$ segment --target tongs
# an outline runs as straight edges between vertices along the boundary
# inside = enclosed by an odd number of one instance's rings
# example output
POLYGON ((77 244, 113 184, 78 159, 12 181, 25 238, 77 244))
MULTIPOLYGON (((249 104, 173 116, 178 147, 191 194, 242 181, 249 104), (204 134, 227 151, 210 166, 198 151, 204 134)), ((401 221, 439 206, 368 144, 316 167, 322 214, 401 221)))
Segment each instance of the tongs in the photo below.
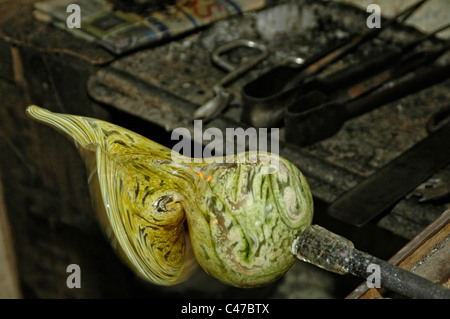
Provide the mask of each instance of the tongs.
POLYGON ((432 62, 450 49, 450 41, 440 49, 429 51, 424 51, 405 56, 401 61, 390 68, 349 87, 339 88, 340 76, 320 82, 312 82, 304 88, 307 92, 285 108, 285 137, 286 141, 299 146, 306 146, 331 136, 339 130, 346 120, 363 114, 375 108, 403 97, 440 82, 450 77, 450 65, 432 67, 431 69, 417 74, 411 78, 400 82, 390 87, 379 89, 384 84, 409 73, 432 62))
POLYGON ((348 54, 362 44, 374 38, 384 29, 388 26, 397 23, 402 23, 412 15, 418 8, 424 4, 427 0, 422 0, 404 10, 391 19, 386 22, 382 28, 371 29, 349 39, 345 39, 341 41, 336 45, 312 57, 307 59, 299 66, 294 67, 287 65, 280 65, 270 70, 266 73, 245 85, 241 92, 244 109, 242 115, 242 121, 246 122, 257 127, 264 127, 277 126, 284 115, 283 107, 302 95, 302 87, 304 83, 316 77, 319 73, 338 60, 348 54))
POLYGON ((219 81, 213 88, 214 97, 198 108, 193 115, 193 119, 198 119, 209 120, 224 110, 232 98, 232 94, 228 92, 224 87, 241 76, 262 61, 268 56, 268 51, 265 45, 246 39, 238 39, 225 44, 217 48, 212 55, 212 61, 219 66, 229 72, 226 76, 219 81), (226 52, 241 46, 243 46, 256 49, 260 51, 259 55, 245 63, 236 67, 221 57, 226 52))

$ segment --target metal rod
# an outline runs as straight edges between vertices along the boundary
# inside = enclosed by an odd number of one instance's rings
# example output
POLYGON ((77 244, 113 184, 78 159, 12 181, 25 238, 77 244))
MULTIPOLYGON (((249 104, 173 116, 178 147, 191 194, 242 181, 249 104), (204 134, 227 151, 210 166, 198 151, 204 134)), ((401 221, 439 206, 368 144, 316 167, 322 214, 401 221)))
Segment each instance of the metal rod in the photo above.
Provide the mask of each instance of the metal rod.
POLYGON ((313 77, 355 49, 362 44, 376 37, 382 30, 388 26, 396 23, 400 24, 405 22, 410 16, 428 0, 421 0, 402 11, 392 18, 388 20, 383 29, 381 28, 370 29, 356 36, 340 41, 337 45, 318 54, 306 60, 302 63, 300 68, 301 72, 294 77, 284 88, 284 90, 289 90, 294 88, 299 83, 310 77, 313 77))
POLYGON ((371 265, 379 268, 380 285, 385 288, 409 298, 422 299, 450 299, 450 290, 442 286, 415 274, 407 271, 362 251, 355 249, 352 242, 318 225, 312 225, 304 229, 293 242, 292 251, 295 256, 299 259, 313 264, 324 269, 341 274, 349 274, 367 279, 373 273, 369 270, 371 265))

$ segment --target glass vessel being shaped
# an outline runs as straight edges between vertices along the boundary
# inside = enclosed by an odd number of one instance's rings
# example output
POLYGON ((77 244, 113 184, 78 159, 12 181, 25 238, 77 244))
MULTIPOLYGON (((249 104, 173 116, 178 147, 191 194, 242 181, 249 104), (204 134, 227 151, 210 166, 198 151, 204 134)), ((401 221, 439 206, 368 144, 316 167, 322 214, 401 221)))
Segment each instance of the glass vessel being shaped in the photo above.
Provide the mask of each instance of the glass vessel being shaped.
POLYGON ((197 267, 197 263, 210 275, 225 283, 240 287, 255 287, 270 283, 282 276, 297 260, 291 252, 291 244, 298 231, 311 224, 313 213, 312 197, 307 183, 301 172, 290 162, 274 154, 259 152, 248 152, 234 155, 234 162, 220 161, 195 163, 168 148, 129 130, 101 120, 86 117, 57 113, 32 105, 27 108, 27 115, 62 132, 74 142, 86 164, 89 188, 93 199, 98 220, 107 238, 123 261, 139 276, 157 285, 173 285, 188 279, 197 267), (268 174, 268 170, 275 159, 278 167, 274 172, 268 174))

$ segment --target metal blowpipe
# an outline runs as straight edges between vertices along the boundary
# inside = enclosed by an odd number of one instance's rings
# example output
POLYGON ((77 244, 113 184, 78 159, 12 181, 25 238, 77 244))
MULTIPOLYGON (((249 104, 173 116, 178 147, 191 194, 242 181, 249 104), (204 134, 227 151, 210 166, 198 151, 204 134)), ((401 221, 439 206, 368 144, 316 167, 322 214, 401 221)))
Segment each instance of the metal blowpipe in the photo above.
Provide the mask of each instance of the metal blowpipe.
POLYGON ((356 249, 351 241, 324 228, 318 225, 312 225, 303 229, 296 239, 294 239, 292 247, 292 253, 299 259, 329 271, 341 274, 349 274, 366 279, 369 276, 367 270, 370 265, 378 265, 380 272, 381 286, 408 298, 423 299, 450 299, 450 290, 442 286, 413 273, 405 270, 369 254, 356 249))

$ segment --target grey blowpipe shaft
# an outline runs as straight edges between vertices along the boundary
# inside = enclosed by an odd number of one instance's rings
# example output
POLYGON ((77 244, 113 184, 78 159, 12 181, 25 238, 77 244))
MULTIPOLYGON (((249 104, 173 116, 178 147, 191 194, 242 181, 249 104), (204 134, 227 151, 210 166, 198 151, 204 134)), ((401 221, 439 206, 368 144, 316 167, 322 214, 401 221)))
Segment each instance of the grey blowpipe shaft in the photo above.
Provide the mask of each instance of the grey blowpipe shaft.
POLYGON ((355 249, 352 242, 318 225, 311 225, 304 229, 293 242, 292 251, 297 258, 315 265, 326 270, 342 274, 349 274, 366 279, 371 273, 367 273, 369 265, 375 265, 379 267, 380 273, 381 286, 409 298, 422 299, 450 299, 450 290, 440 285, 398 267, 362 251, 355 249))

